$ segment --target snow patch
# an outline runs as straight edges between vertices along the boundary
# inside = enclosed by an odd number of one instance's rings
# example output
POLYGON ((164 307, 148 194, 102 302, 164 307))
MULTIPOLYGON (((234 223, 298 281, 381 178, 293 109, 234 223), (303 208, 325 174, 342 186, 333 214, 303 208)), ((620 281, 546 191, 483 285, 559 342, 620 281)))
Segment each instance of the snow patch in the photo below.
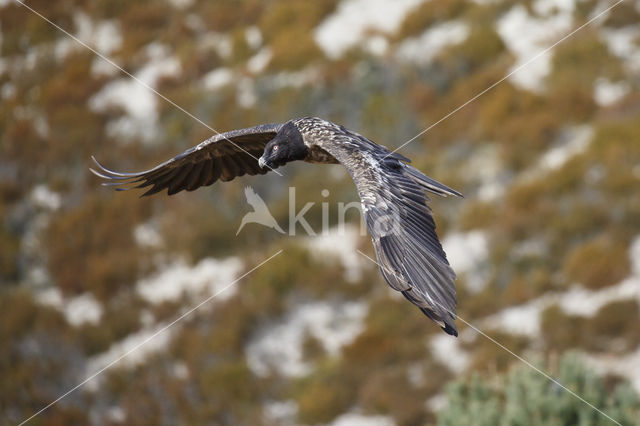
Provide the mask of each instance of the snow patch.
POLYGON ((139 247, 156 248, 162 246, 163 242, 162 237, 158 231, 157 227, 150 223, 144 223, 137 226, 134 230, 134 238, 139 247))
POLYGON ((539 168, 544 171, 556 170, 563 166, 569 160, 580 153, 584 152, 593 136, 594 132, 592 127, 588 125, 568 127, 563 131, 558 144, 541 156, 539 163, 539 168))
POLYGON ((558 301, 563 310, 569 314, 585 316, 592 316, 603 306, 612 302, 623 300, 631 300, 636 299, 640 304, 640 277, 636 276, 625 279, 620 284, 602 289, 598 291, 590 291, 579 286, 574 286, 568 291, 563 294, 558 301))
POLYGON ((442 246, 453 269, 459 274, 466 273, 468 287, 472 291, 478 291, 482 289, 485 283, 484 265, 487 260, 489 252, 488 236, 483 231, 476 230, 464 233, 456 232, 447 234, 443 240, 442 246))
POLYGON ((52 307, 62 312, 69 324, 73 326, 80 326, 86 323, 95 324, 99 323, 103 313, 102 305, 89 293, 85 293, 65 300, 59 289, 55 287, 50 287, 34 294, 37 302, 43 305, 52 307))
POLYGON ((58 193, 51 191, 47 185, 42 184, 35 186, 30 195, 31 202, 36 206, 42 208, 49 210, 54 211, 59 209, 61 205, 61 197, 58 193))
POLYGON ((99 57, 95 57, 92 62, 91 67, 91 75, 95 77, 100 77, 104 76, 108 77, 112 77, 118 74, 120 71, 119 69, 110 63, 99 57))
POLYGON ((627 68, 632 72, 636 72, 640 71, 640 26, 637 25, 633 26, 627 26, 622 28, 614 29, 605 28, 599 33, 607 46, 610 52, 619 57, 624 63, 627 68))
POLYGON ((212 49, 223 59, 227 59, 231 56, 233 43, 231 38, 228 34, 224 34, 213 32, 208 32, 201 37, 199 44, 199 48, 204 49, 212 49))
POLYGON ((104 55, 108 55, 122 46, 122 36, 117 21, 110 20, 94 23, 89 16, 82 12, 75 14, 74 19, 77 29, 78 27, 77 37, 81 40, 90 45, 104 55))
POLYGON ((376 415, 370 416, 354 413, 346 413, 339 416, 328 425, 333 426, 395 426, 395 421, 390 416, 376 415))
POLYGON ((272 401, 265 403, 263 410, 264 410, 264 415, 270 422, 281 425, 285 424, 286 425, 295 424, 294 418, 298 411, 298 407, 296 402, 292 400, 285 401, 272 401))
POLYGON ((89 101, 89 105, 92 110, 99 112, 104 112, 110 107, 121 107, 126 111, 127 115, 109 123, 107 127, 108 133, 112 136, 121 136, 126 139, 137 137, 148 143, 157 140, 158 132, 157 95, 145 85, 154 87, 160 77, 178 75, 181 69, 180 62, 175 58, 169 55, 169 48, 157 43, 153 43, 147 47, 148 63, 136 73, 135 77, 143 82, 143 84, 131 78, 123 78, 107 84, 95 95, 89 101))
POLYGON ((378 56, 382 56, 388 51, 389 47, 389 42, 387 38, 381 35, 375 35, 366 40, 365 46, 365 50, 373 55, 378 56))
POLYGON ((362 275, 363 262, 370 262, 356 252, 361 237, 357 227, 353 226, 344 226, 344 230, 337 227, 332 228, 327 231, 306 239, 306 245, 310 252, 314 254, 317 258, 324 260, 331 259, 340 261, 345 269, 345 277, 348 281, 353 282, 358 281, 362 275))
POLYGON ((625 378, 630 381, 636 392, 640 393, 640 346, 635 352, 623 355, 592 355, 584 354, 586 361, 590 364, 597 370, 599 374, 614 374, 625 378))
POLYGON ((446 395, 442 394, 436 394, 436 395, 428 399, 426 403, 426 407, 431 411, 435 413, 439 412, 445 409, 448 405, 448 399, 446 395))
POLYGON ((264 377, 272 370, 289 377, 302 377, 310 372, 311 366, 303 360, 303 343, 307 331, 312 336, 320 341, 326 351, 333 356, 337 355, 343 346, 353 341, 363 331, 363 321, 368 311, 368 305, 364 302, 350 302, 332 303, 321 301, 298 305, 291 310, 282 321, 265 328, 246 347, 247 360, 250 368, 256 375, 264 377))
POLYGON ((576 0, 536 0, 532 5, 533 10, 537 15, 542 16, 547 16, 558 12, 565 13, 572 13, 575 7, 576 0))
POLYGON ((247 61, 247 68, 250 72, 254 74, 258 74, 262 72, 267 66, 271 60, 273 53, 269 47, 265 47, 247 61))
POLYGON ((575 126, 569 126, 562 131, 558 139, 550 149, 543 154, 541 156, 535 165, 522 172, 518 179, 524 182, 539 178, 549 172, 560 168, 575 156, 580 154, 586 150, 594 134, 593 126, 588 125, 579 125, 575 126))
POLYGON ((525 89, 539 92, 544 89, 544 79, 549 73, 551 69, 551 51, 541 55, 525 66, 523 65, 533 58, 552 43, 551 37, 557 37, 570 29, 573 21, 572 14, 574 6, 574 1, 551 2, 547 1, 539 1, 534 4, 534 9, 545 14, 552 8, 556 13, 545 18, 539 18, 529 15, 526 8, 521 5, 514 6, 498 20, 496 27, 497 31, 510 51, 515 55, 516 61, 511 70, 515 70, 522 66, 519 70, 509 77, 514 84, 525 89))
POLYGON ((540 331, 540 315, 543 310, 552 303, 552 299, 544 297, 532 301, 528 303, 507 308, 489 317, 482 321, 483 328, 497 329, 512 334, 518 334, 533 337, 537 336, 540 331))
POLYGON ((339 58, 346 51, 366 39, 371 31, 379 31, 387 33, 393 33, 398 30, 406 15, 425 0, 343 0, 339 4, 335 12, 323 20, 314 31, 314 39, 327 56, 333 59, 339 58))
POLYGON ((189 370, 189 369, 186 363, 181 361, 176 361, 172 366, 172 370, 173 376, 177 378, 177 379, 184 380, 188 379, 190 377, 189 370))
POLYGON ((594 291, 575 285, 562 294, 546 294, 524 304, 507 308, 482 320, 481 327, 497 328, 516 334, 522 334, 532 337, 538 336, 540 331, 540 318, 541 312, 551 305, 556 304, 567 314, 587 317, 592 316, 602 307, 613 302, 623 300, 637 300, 640 304, 640 235, 633 240, 629 250, 629 254, 632 265, 632 275, 616 285, 594 291))
POLYGON ((245 39, 247 43, 251 49, 258 49, 262 45, 263 41, 262 33, 259 28, 255 26, 250 26, 245 31, 245 39))
POLYGON ((605 107, 614 104, 627 95, 631 89, 629 83, 625 81, 613 82, 604 78, 598 78, 594 84, 594 99, 599 106, 605 107))
POLYGON ((194 4, 194 0, 167 0, 170 5, 177 9, 183 10, 188 8, 194 4))
POLYGON ((237 87, 237 91, 236 100, 239 106, 246 109, 252 108, 257 102, 257 97, 254 80, 248 77, 242 77, 238 83, 237 87))
POLYGON ((540 331, 540 319, 542 311, 556 303, 566 314, 589 317, 594 315, 600 308, 612 302, 623 300, 631 300, 636 299, 640 304, 640 277, 631 277, 624 280, 620 284, 597 291, 591 291, 576 285, 572 287, 567 291, 561 294, 546 294, 524 304, 507 308, 482 320, 480 324, 484 327, 499 329, 514 334, 520 334, 532 337, 538 336, 540 331))
MULTIPOLYGON (((82 12, 76 12, 74 15, 74 22, 77 29, 75 36, 80 40, 99 52, 104 55, 107 56, 122 46, 122 35, 118 23, 113 20, 107 20, 95 23, 88 15, 82 12)), ((57 60, 62 61, 72 51, 86 49, 80 43, 68 37, 62 37, 55 43, 54 52, 57 60)), ((98 58, 101 62, 106 62, 102 59, 98 58)), ((111 64, 109 67, 114 68, 111 64)))
POLYGON ((35 298, 37 302, 43 305, 52 307, 57 309, 62 310, 64 302, 63 299, 62 294, 57 287, 50 287, 36 293, 35 298))
POLYGON ((212 71, 211 71, 203 76, 202 82, 204 86, 207 90, 217 90, 229 84, 233 81, 233 73, 230 69, 226 68, 218 68, 212 71))
MULTIPOLYGON (((15 85, 11 82, 7 82, 0 87, 0 98, 3 100, 7 100, 14 97, 16 93, 15 85)), ((2 65, 0 62, 0 75, 2 74, 2 70, 1 69, 2 65)))
POLYGON ((631 270, 633 275, 640 277, 640 235, 635 237, 630 246, 629 253, 631 264, 631 270))
MULTIPOLYGON (((166 348, 176 328, 170 328, 163 330, 168 324, 162 323, 153 327, 145 328, 129 335, 123 339, 111 345, 107 351, 90 358, 87 363, 86 375, 90 376, 96 373, 110 365, 117 362, 119 366, 133 366, 138 365, 145 361, 151 354, 164 351, 166 348)), ((89 383, 91 391, 97 389, 98 384, 96 380, 89 383)))
POLYGON ((460 341, 445 334, 440 333, 430 339, 429 345, 432 353, 435 358, 455 372, 458 373, 465 371, 470 363, 470 357, 460 346, 460 341))
POLYGON ((205 258, 194 266, 190 266, 182 259, 175 261, 165 269, 151 277, 140 280, 136 286, 137 293, 150 304, 157 304, 167 301, 176 301, 184 294, 190 297, 202 297, 203 293, 211 295, 221 292, 217 298, 223 300, 227 299, 235 294, 235 288, 231 287, 224 291, 225 288, 234 282, 242 266, 240 259, 234 257, 221 260, 217 260, 213 258, 205 258))
POLYGON ((469 29, 467 24, 461 21, 449 21, 432 27, 425 31, 421 36, 404 40, 399 46, 397 52, 397 57, 401 60, 418 64, 423 65, 433 60, 445 47, 463 42, 469 36, 469 29))
POLYGON ((116 423, 124 423, 126 420, 126 414, 122 407, 118 406, 110 406, 106 411, 105 415, 107 419, 111 422, 116 423))
POLYGON ((101 304, 90 293, 86 293, 72 298, 67 301, 64 309, 64 313, 68 323, 74 326, 79 326, 86 323, 97 324, 101 319, 103 311, 101 304))
POLYGON ((280 72, 274 75, 270 75, 263 79, 270 90, 277 91, 286 88, 296 88, 298 89, 304 86, 313 84, 318 82, 321 77, 317 67, 311 66, 299 71, 285 72, 280 72))
POLYGON ((505 192, 509 178, 504 169, 499 151, 495 144, 491 143, 487 143, 476 149, 466 162, 466 166, 461 169, 460 172, 465 180, 472 182, 479 182, 480 185, 477 191, 476 196, 482 201, 493 201, 501 197, 505 192))

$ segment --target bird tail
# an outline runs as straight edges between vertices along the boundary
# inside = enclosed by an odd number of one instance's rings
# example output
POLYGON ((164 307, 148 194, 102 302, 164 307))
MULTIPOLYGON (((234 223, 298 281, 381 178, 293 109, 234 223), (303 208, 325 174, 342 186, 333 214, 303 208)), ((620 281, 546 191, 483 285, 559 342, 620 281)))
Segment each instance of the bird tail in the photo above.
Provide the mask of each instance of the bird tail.
POLYGON ((446 318, 442 318, 430 309, 426 308, 420 308, 423 313, 428 317, 437 323, 447 334, 452 335, 456 337, 458 336, 458 331, 456 326, 454 322, 450 319, 446 318))
POLYGON ((404 165, 404 174, 410 177, 414 181, 418 184, 424 189, 428 191, 442 196, 453 195, 463 197, 462 194, 431 178, 413 167, 408 165, 404 165))

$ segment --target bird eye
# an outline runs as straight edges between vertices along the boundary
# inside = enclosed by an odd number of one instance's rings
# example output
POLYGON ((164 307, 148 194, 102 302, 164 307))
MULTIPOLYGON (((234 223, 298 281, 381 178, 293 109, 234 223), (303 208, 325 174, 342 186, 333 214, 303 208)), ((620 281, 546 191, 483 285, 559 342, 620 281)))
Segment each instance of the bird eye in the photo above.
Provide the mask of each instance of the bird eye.
POLYGON ((274 145, 272 149, 274 150, 272 151, 277 151, 279 147, 278 145, 274 145))

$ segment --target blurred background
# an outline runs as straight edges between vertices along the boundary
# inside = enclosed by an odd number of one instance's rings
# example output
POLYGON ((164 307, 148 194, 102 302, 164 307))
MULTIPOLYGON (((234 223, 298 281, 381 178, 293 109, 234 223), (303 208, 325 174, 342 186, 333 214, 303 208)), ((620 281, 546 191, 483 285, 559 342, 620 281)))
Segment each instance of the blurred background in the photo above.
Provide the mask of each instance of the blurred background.
MULTIPOLYGON (((32 420, 30 424, 160 424, 270 425, 285 424, 377 425, 613 424, 609 419, 549 381, 465 323, 469 323, 544 370, 622 424, 640 424, 640 344, 640 1, 626 0, 402 149, 418 169, 464 193, 465 199, 431 197, 437 227, 457 277, 460 338, 452 338, 389 289, 374 265, 355 251, 372 254, 369 238, 358 234, 359 216, 353 211, 345 233, 290 237, 251 223, 234 236, 248 207, 242 190, 249 184, 265 199, 277 221, 287 229, 289 186, 296 186, 296 208, 315 202, 305 218, 320 232, 323 201, 329 203, 334 226, 338 203, 358 200, 353 184, 340 166, 288 165, 280 176, 247 177, 171 197, 161 194, 140 200, 138 192, 114 193, 88 172, 91 154, 118 171, 144 170, 211 136, 212 132, 16 2, 0 0, 0 424, 17 424, 282 248, 284 252, 32 420)), ((614 3, 603 0, 523 1, 477 0, 339 0, 308 2, 293 0, 150 0, 37 0, 27 4, 217 130, 223 131, 313 114, 334 121, 395 149, 614 3)))

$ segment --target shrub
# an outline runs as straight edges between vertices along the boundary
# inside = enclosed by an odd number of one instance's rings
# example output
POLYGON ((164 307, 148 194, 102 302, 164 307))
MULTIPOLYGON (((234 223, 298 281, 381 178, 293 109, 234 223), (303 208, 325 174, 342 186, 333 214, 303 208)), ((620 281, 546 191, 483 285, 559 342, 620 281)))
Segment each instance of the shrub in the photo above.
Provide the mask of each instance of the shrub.
POLYGON ((467 202, 462 208, 462 212, 459 221, 462 230, 467 231, 475 229, 480 229, 489 227, 496 224, 497 216, 497 208, 493 203, 480 201, 476 201, 474 202, 467 202))
POLYGON ((546 350, 560 353, 573 348, 582 347, 582 342, 583 330, 585 319, 581 317, 567 314, 557 305, 551 305, 542 312, 540 322, 541 334, 544 338, 544 346, 546 350))
MULTIPOLYGON (((465 424, 484 425, 546 425, 550 424, 565 425, 575 424, 594 425, 610 425, 611 420, 534 370, 525 366, 518 366, 505 375, 485 379, 477 376, 471 379, 454 382, 448 386, 447 393, 449 404, 445 409, 438 413, 438 424, 442 426, 465 424)), ((604 381, 582 363, 576 354, 568 354, 561 358, 558 375, 558 381, 617 421, 623 424, 637 424, 640 417, 640 399, 628 382, 619 384, 611 394, 605 387, 604 381)))
MULTIPOLYGON (((0 290, 0 307, 3 317, 0 327, 0 340, 4 348, 0 352, 0 381, 2 389, 0 396, 0 424, 16 424, 24 420, 68 390, 78 382, 84 373, 84 360, 62 315, 53 308, 38 305, 29 292, 23 289, 4 289, 0 290)), ((67 400, 65 404, 55 405, 38 417, 42 424, 86 424, 88 420, 85 408, 86 400, 81 393, 67 400)))
POLYGON ((622 2, 611 10, 604 24, 606 26, 619 27, 623 27, 631 25, 636 25, 640 20, 640 14, 635 5, 631 3, 622 2))
POLYGON ((625 352, 636 348, 640 342, 640 335, 638 332, 637 325, 640 321, 640 309, 637 300, 626 300, 613 302, 601 307, 594 316, 585 320, 583 337, 583 341, 588 349, 592 350, 608 352, 625 352))
MULTIPOLYGON (((0 281, 5 282, 10 282, 18 279, 18 260, 20 252, 20 241, 18 235, 10 229, 5 222, 9 221, 5 219, 5 212, 3 206, 0 206, 0 281)), ((0 193, 0 200, 3 199, 1 191, 0 193)))
MULTIPOLYGON (((470 368, 475 371, 505 371, 513 363, 514 359, 512 355, 488 339, 483 336, 477 335, 473 342, 463 342, 462 347, 473 352, 473 357, 470 368)), ((502 332, 495 330, 482 330, 488 335, 505 346, 515 353, 520 353, 527 348, 529 342, 527 338, 523 336, 502 332)))
POLYGON ((265 2, 258 0, 244 0, 240 1, 234 0, 222 0, 213 2, 201 2, 198 6, 200 10, 199 13, 208 29, 217 32, 225 32, 230 31, 239 27, 255 24, 259 18, 265 7, 265 2))
POLYGON ((272 48, 273 56, 268 67, 273 70, 294 70, 302 67, 317 58, 321 58, 323 54, 316 44, 313 38, 313 30, 325 16, 335 8, 335 1, 301 2, 294 0, 284 0, 272 4, 261 17, 259 25, 263 32, 266 43, 272 48))
POLYGON ((351 383, 346 383, 343 372, 335 361, 328 361, 319 365, 314 373, 308 377, 300 380, 292 387, 293 397, 298 404, 298 420, 304 424, 327 423, 340 414, 346 412, 355 400, 355 389, 351 383))
POLYGON ((466 40, 445 50, 440 56, 440 60, 444 61, 448 68, 462 71, 462 75, 469 74, 486 65, 494 63, 500 54, 505 51, 505 46, 502 40, 491 25, 477 25, 473 26, 466 40))
MULTIPOLYGON (((391 416, 398 425, 415 425, 424 424, 426 416, 425 403, 428 399, 428 395, 424 388, 415 388, 409 381, 409 375, 404 368, 375 370, 365 378, 359 391, 359 404, 364 410, 391 416)), ((427 380, 431 380, 430 376, 427 380)))
POLYGON ((630 273, 630 262, 628 257, 626 244, 605 235, 597 237, 573 249, 565 258, 563 271, 569 281, 580 283, 588 288, 595 289, 604 287, 618 283, 630 273))
POLYGON ((71 294, 90 291, 103 300, 114 294, 121 286, 133 284, 139 273, 144 271, 145 253, 137 248, 132 229, 138 224, 144 221, 150 204, 131 199, 136 195, 125 195, 121 193, 116 196, 104 197, 97 195, 89 196, 82 205, 57 212, 45 232, 45 238, 49 272, 63 293, 71 294))
POLYGON ((148 2, 137 2, 130 5, 120 17, 123 44, 119 53, 124 57, 132 57, 145 45, 151 42, 162 40, 166 32, 173 14, 168 3, 157 1, 150 1, 148 2))
POLYGON ((408 13, 405 18, 396 37, 397 41, 409 37, 419 35, 435 23, 447 21, 458 16, 470 5, 463 0, 453 0, 442 2, 426 2, 416 8, 408 13))

